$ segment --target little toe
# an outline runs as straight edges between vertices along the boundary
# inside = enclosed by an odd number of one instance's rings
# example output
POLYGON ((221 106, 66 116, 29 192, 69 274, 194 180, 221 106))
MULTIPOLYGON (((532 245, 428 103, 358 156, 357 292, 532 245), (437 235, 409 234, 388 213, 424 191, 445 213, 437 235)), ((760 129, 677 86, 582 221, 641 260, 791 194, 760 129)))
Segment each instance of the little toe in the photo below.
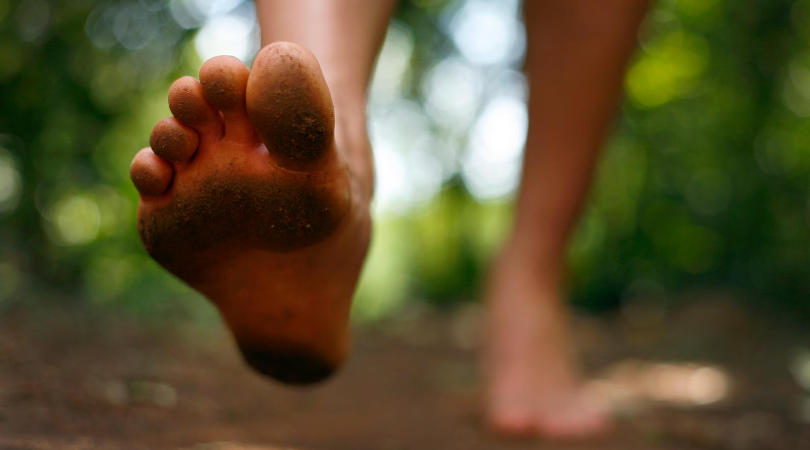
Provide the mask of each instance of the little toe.
POLYGON ((180 162, 189 160, 196 150, 199 144, 199 138, 197 133, 192 129, 184 125, 174 117, 169 117, 158 122, 153 129, 150 136, 150 145, 154 153, 158 156, 164 159, 175 162, 180 162))
POLYGON ((208 102, 223 113, 225 125, 225 138, 241 142, 258 142, 258 138, 248 117, 246 109, 246 92, 250 70, 237 58, 230 56, 217 56, 206 61, 200 69, 200 82, 205 96, 208 102))
POLYGON ((200 83, 192 77, 186 76, 175 81, 170 88, 168 98, 171 112, 180 122, 196 130, 202 139, 217 139, 222 135, 223 125, 219 112, 206 100, 200 83))
POLYGON ((174 175, 174 171, 172 166, 169 162, 158 156, 149 148, 144 148, 136 154, 131 164, 130 170, 130 174, 132 181, 136 188, 142 196, 157 196, 166 192, 170 185, 174 175))

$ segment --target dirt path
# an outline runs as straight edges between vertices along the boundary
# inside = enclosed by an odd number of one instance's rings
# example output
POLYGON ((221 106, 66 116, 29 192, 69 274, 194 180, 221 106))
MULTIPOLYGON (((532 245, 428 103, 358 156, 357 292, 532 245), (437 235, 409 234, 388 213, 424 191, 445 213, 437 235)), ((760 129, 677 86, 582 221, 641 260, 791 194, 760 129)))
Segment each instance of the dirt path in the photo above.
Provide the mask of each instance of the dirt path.
MULTIPOLYGON (((478 381, 473 350, 478 339, 474 310, 452 314, 422 313, 358 331, 353 357, 345 370, 327 384, 308 390, 292 390, 257 377, 242 365, 218 323, 144 327, 135 321, 70 313, 12 313, 0 320, 0 449, 126 449, 267 450, 275 449, 400 450, 551 449, 561 446, 527 441, 503 441, 481 432, 476 410, 478 381)), ((806 396, 787 372, 788 358, 804 341, 780 328, 751 323, 750 315, 721 312, 716 320, 705 309, 666 320, 666 326, 630 330, 618 320, 579 320, 576 334, 587 351, 589 365, 599 369, 604 379, 600 386, 623 399, 625 419, 616 435, 603 442, 562 447, 590 449, 810 449, 810 430, 801 414, 810 415, 810 402, 800 403, 806 396), (710 361, 712 365, 682 361, 710 361)))

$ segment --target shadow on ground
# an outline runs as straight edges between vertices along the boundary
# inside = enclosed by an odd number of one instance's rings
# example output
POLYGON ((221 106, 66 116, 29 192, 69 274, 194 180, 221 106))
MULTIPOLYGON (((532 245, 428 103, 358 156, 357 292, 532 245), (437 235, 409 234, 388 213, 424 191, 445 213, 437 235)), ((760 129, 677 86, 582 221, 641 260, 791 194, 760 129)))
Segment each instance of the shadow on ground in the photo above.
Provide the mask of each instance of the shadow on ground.
POLYGON ((128 449, 267 450, 283 448, 353 450, 441 449, 445 450, 582 448, 587 449, 810 449, 810 399, 800 386, 810 387, 810 340, 795 327, 739 309, 735 302, 702 300, 661 318, 632 311, 609 318, 577 318, 575 335, 597 380, 592 386, 617 401, 623 418, 616 434, 600 443, 569 445, 503 440, 488 435, 479 428, 475 350, 480 342, 478 309, 472 307, 444 313, 416 309, 389 321, 357 330, 353 356, 344 371, 324 385, 308 389, 291 389, 266 381, 245 368, 220 325, 178 321, 170 326, 142 325, 138 320, 61 311, 46 314, 20 310, 4 314, 0 328, 0 449, 128 449))

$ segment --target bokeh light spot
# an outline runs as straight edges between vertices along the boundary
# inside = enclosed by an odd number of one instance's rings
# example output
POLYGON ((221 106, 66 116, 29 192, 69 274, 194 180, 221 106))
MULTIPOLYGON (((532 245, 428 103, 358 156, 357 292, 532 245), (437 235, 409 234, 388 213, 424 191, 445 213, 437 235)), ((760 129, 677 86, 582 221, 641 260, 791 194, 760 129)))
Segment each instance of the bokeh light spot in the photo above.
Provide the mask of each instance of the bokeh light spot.
POLYGON ((236 12, 214 18, 203 26, 199 31, 194 41, 197 52, 203 60, 220 55, 232 55, 245 62, 249 62, 259 47, 259 40, 258 29, 252 8, 241 8, 242 13, 236 12))
POLYGON ((43 36, 47 29, 50 22, 51 14, 51 8, 49 4, 42 0, 27 0, 20 2, 17 12, 17 24, 21 38, 25 41, 34 41, 43 36))
POLYGON ((465 59, 473 63, 485 65, 496 64, 504 64, 518 60, 522 57, 525 40, 522 23, 518 20, 515 13, 514 2, 503 1, 467 0, 454 17, 450 25, 450 31, 454 42, 465 59))
POLYGON ((130 50, 134 50, 142 48, 148 45, 158 34, 158 25, 155 21, 150 19, 156 17, 139 4, 132 3, 122 4, 118 10, 112 22, 112 30, 118 42, 125 48, 130 50))
POLYGON ((806 391, 810 392, 810 350, 804 348, 800 348, 795 351, 792 359, 790 363, 790 370, 797 384, 806 391))
POLYGON ((381 104, 393 101, 397 96, 401 95, 406 76, 409 70, 414 46, 412 33, 405 27, 393 22, 389 27, 382 48, 378 57, 370 89, 370 103, 375 104, 381 104))
POLYGON ((98 235, 101 223, 100 213, 97 202, 87 195, 81 194, 63 197, 54 204, 50 214, 55 231, 52 236, 58 244, 67 245, 82 245, 93 241, 98 235))
POLYGON ((0 302, 10 298, 16 293, 22 283, 22 274, 16 265, 9 261, 4 261, 0 260, 0 302))
POLYGON ((521 158, 528 125, 528 118, 525 101, 512 96, 500 96, 491 100, 484 109, 471 135, 471 144, 462 162, 461 171, 465 184, 476 199, 482 201, 498 199, 513 193, 516 189, 520 178, 521 158))
POLYGON ((10 153, 4 149, 0 147, 0 213, 10 212, 14 210, 18 204, 22 193, 22 180, 10 153))
POLYGON ((645 51, 637 61, 632 65, 627 74, 625 83, 629 97, 642 107, 649 108, 660 106, 687 93, 694 88, 700 75, 708 65, 708 44, 699 36, 681 31, 675 31, 653 41, 645 47, 645 51))
POLYGON ((477 114, 483 91, 483 81, 478 71, 459 58, 451 57, 441 61, 430 70, 425 77, 422 87, 425 99, 425 107, 427 112, 437 123, 451 129, 464 129, 474 120, 477 114))

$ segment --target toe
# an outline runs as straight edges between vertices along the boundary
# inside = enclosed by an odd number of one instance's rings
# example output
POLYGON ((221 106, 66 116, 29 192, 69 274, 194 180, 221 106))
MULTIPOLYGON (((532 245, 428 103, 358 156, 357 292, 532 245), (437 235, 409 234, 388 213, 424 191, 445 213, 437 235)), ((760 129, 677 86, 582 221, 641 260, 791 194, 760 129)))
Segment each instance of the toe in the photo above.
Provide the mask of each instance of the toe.
POLYGON ((535 426, 534 421, 532 416, 526 412, 521 410, 503 410, 496 412, 492 412, 487 418, 486 424, 488 429, 494 433, 504 436, 511 436, 515 437, 526 436, 533 434, 535 426))
POLYGON ((300 45, 284 42, 279 42, 270 45, 261 50, 254 60, 247 87, 247 109, 251 122, 267 147, 281 164, 309 167, 313 163, 323 160, 327 154, 333 154, 333 144, 335 119, 332 99, 319 65, 313 54, 300 45))
POLYGON ((169 162, 156 155, 150 148, 145 148, 138 152, 131 163, 130 174, 133 183, 142 196, 156 196, 165 193, 172 181, 174 173, 173 168, 169 162))
POLYGON ((246 91, 250 71, 239 59, 231 56, 217 56, 206 61, 200 69, 200 82, 205 96, 209 103, 222 112, 225 120, 225 138, 242 142, 247 141, 256 142, 258 139, 248 118, 246 108, 246 91))
POLYGON ((205 97, 211 105, 224 112, 245 110, 245 94, 250 71, 239 59, 231 56, 218 56, 205 61, 200 70, 200 80, 205 97))
POLYGON ((537 425, 538 433, 546 439, 561 441, 596 439, 602 437, 610 432, 612 428, 612 423, 607 416, 595 413, 581 411, 574 413, 561 413, 545 416, 541 418, 537 425))
POLYGON ((189 160, 196 150, 199 144, 199 138, 196 132, 192 129, 184 125, 174 117, 169 117, 158 122, 153 129, 150 138, 150 145, 154 153, 158 156, 169 161, 180 162, 189 160))
POLYGON ((200 83, 192 77, 185 76, 175 81, 169 91, 169 106, 172 113, 180 122, 196 130, 202 139, 218 138, 221 134, 223 125, 218 111, 206 100, 200 83))

